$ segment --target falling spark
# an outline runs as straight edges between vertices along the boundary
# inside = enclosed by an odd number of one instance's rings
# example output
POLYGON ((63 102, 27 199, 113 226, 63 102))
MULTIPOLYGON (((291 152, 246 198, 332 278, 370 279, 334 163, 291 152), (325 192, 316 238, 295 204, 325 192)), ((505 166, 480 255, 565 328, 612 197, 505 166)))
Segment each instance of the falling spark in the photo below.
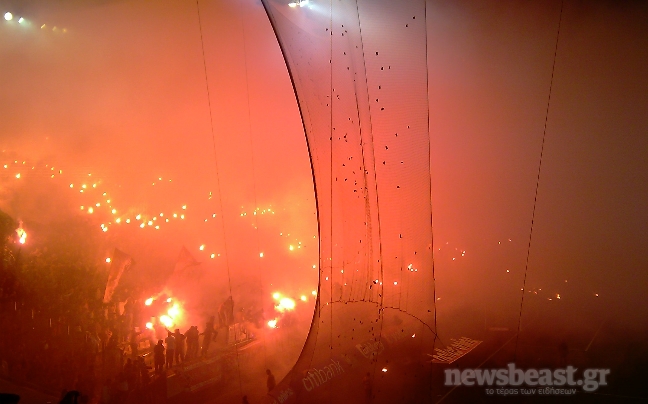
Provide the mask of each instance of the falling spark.
POLYGON ((203 251, 205 247, 204 243, 203 246, 202 244, 199 248, 200 251, 203 251))
POLYGON ((260 252, 259 256, 262 258, 264 255, 264 253, 262 252, 260 252))
POLYGON ((152 303, 154 299, 151 297, 145 300, 145 304, 146 306, 150 306, 152 303))
POLYGON ((304 295, 303 294, 300 298, 301 300, 305 302, 307 301, 307 297, 304 295))
POLYGON ((273 320, 269 320, 267 323, 270 328, 276 328, 277 324, 277 319, 271 319, 273 320))
POLYGON ((112 262, 111 261, 111 258, 107 257, 109 258, 106 258, 105 262, 108 263, 112 262))

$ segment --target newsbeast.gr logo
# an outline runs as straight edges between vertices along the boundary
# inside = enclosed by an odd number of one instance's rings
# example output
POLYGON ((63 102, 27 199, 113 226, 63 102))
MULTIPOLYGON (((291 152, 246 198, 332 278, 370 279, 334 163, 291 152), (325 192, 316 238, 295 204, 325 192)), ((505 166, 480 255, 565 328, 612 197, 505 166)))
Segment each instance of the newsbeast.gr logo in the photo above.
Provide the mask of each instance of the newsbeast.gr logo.
MULTIPOLYGON (((537 387, 530 394, 574 394, 576 385, 586 392, 593 392, 601 386, 607 386, 606 376, 610 373, 610 369, 586 369, 581 373, 582 377, 577 378, 577 368, 570 366, 564 368, 552 370, 548 369, 530 369, 524 370, 516 368, 514 363, 509 363, 506 368, 494 369, 445 369, 445 386, 483 386, 514 387, 513 389, 507 388, 507 394, 519 394, 517 387, 537 387)), ((488 394, 496 394, 498 389, 486 389, 488 394)))

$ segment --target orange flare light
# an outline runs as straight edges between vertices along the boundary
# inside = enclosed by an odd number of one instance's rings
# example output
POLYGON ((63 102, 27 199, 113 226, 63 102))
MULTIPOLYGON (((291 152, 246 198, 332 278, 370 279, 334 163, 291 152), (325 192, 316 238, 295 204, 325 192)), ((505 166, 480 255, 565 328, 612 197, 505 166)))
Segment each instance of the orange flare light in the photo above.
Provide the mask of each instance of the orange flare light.
POLYGON ((284 297, 279 300, 279 304, 275 306, 275 309, 279 311, 279 312, 283 312, 287 310, 294 310, 295 308, 295 302, 294 300, 290 298, 284 297))
POLYGON ((20 223, 18 229, 16 229, 16 233, 17 233, 19 240, 18 240, 20 244, 25 244, 27 235, 26 231, 22 228, 22 223, 20 223))

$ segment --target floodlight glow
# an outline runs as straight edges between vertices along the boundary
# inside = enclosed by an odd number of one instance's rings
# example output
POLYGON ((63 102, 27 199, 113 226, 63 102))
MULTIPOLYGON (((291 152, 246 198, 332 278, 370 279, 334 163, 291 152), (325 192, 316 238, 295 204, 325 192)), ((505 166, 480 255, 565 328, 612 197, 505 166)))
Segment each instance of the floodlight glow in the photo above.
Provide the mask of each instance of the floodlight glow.
POLYGON ((9 12, 6 12, 4 15, 5 20, 9 21, 13 19, 13 14, 9 12))

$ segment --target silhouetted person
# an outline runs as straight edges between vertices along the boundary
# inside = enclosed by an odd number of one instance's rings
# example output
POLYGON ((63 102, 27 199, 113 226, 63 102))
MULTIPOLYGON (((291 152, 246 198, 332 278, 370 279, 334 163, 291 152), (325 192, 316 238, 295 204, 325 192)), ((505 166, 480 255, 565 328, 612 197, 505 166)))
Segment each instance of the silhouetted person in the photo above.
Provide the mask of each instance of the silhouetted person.
POLYGON ((205 357, 207 356, 208 352, 212 339, 216 337, 216 331, 214 328, 214 316, 211 316, 206 324, 206 327, 204 332, 199 335, 204 335, 203 345, 202 350, 202 356, 205 357))
POLYGON ((160 374, 164 367, 165 361, 165 355, 164 357, 165 348, 162 340, 158 340, 157 344, 154 348, 154 358, 155 372, 160 374))
POLYGON ((140 375, 140 381, 142 386, 146 386, 148 385, 150 381, 150 377, 149 372, 150 367, 146 365, 142 356, 138 357, 135 363, 135 366, 138 371, 140 375))
POLYGON ((141 333, 142 332, 137 332, 133 329, 130 334, 129 337, 129 344, 131 351, 131 355, 134 360, 138 355, 138 337, 141 333))
POLYGON ((167 369, 171 368, 172 367, 174 363, 175 355, 176 341, 174 336, 173 333, 168 332, 168 335, 165 341, 166 343, 167 348, 166 357, 166 361, 167 369))
POLYGON ((266 369, 267 379, 267 386, 268 392, 272 391, 276 386, 276 383, 275 378, 271 371, 268 369, 266 369))
POLYGON ((220 327, 227 327, 231 326, 234 322, 233 310, 234 306, 232 296, 229 296, 221 305, 219 308, 219 323, 220 327))
POLYGON ((137 378, 137 370, 135 366, 135 365, 130 358, 128 358, 123 370, 124 374, 125 377, 128 384, 128 388, 129 390, 133 390, 135 386, 137 378))
POLYGON ((186 339, 187 348, 186 357, 189 360, 198 357, 199 347, 199 335, 198 331, 197 326, 191 326, 189 330, 185 333, 186 339))
POLYGON ((176 364, 180 364, 181 360, 183 363, 185 359, 185 341, 186 337, 180 331, 180 329, 176 328, 173 334, 175 341, 175 360, 176 364))

